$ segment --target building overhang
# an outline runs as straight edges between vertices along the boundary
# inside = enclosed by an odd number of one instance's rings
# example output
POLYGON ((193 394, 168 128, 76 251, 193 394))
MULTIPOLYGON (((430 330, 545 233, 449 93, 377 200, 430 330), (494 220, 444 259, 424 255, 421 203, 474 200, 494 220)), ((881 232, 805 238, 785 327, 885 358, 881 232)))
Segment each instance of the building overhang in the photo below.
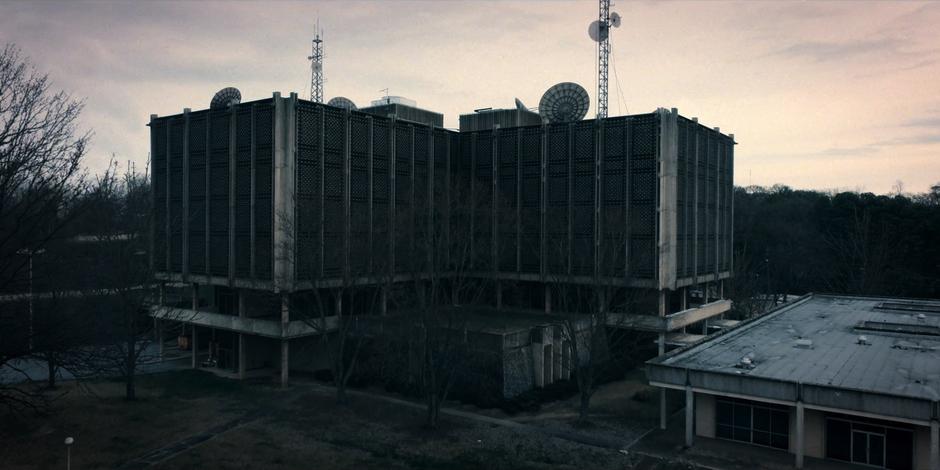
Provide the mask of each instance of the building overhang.
POLYGON ((336 330, 338 326, 338 319, 335 315, 327 317, 321 321, 313 319, 308 321, 296 320, 285 323, 275 320, 235 316, 198 310, 184 309, 168 307, 154 306, 151 310, 151 315, 154 319, 171 321, 253 335, 276 339, 291 339, 328 333, 336 330))
POLYGON ((633 314, 621 314, 613 313, 608 315, 608 325, 615 327, 662 333, 678 330, 684 327, 722 314, 731 310, 732 300, 723 299, 691 308, 662 317, 653 315, 633 314))

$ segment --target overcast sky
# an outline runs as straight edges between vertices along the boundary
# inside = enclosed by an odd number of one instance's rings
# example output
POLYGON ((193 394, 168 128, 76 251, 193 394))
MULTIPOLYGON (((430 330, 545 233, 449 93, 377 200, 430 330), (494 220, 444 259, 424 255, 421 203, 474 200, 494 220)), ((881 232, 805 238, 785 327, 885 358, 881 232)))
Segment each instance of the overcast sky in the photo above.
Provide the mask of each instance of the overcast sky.
MULTIPOLYGON (((141 169, 149 152, 147 117, 207 107, 214 92, 225 86, 238 86, 245 101, 268 97, 275 91, 309 97, 310 41, 318 15, 325 34, 325 97, 346 96, 361 106, 382 95, 381 89, 416 100, 418 106, 443 113, 446 127, 456 127, 459 114, 483 107, 512 107, 515 96, 533 108, 546 88, 560 81, 580 82, 593 97, 589 117, 594 115, 596 87, 595 45, 587 36, 588 25, 598 14, 595 0, 578 1, 270 2, 65 2, 0 0, 0 43, 14 42, 59 87, 87 100, 82 122, 95 133, 88 164, 94 172, 103 168, 113 152, 120 161, 134 160, 141 169)), ((614 2, 624 21, 611 35, 610 115, 648 112, 660 107, 677 107, 681 114, 736 136, 736 185, 783 183, 797 188, 865 190, 885 194, 902 180, 906 192, 923 192, 940 178, 940 3, 898 2, 614 2)))

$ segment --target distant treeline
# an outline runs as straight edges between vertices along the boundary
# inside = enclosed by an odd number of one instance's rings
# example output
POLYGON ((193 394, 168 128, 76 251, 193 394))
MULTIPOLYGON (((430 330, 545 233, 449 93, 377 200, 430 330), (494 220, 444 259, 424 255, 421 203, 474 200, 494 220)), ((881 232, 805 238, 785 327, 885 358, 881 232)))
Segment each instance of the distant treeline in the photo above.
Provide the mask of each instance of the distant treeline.
POLYGON ((740 302, 767 295, 815 292, 931 298, 940 298, 940 182, 924 194, 877 195, 869 193, 795 190, 785 186, 735 188, 734 219, 735 275, 729 295, 740 302))

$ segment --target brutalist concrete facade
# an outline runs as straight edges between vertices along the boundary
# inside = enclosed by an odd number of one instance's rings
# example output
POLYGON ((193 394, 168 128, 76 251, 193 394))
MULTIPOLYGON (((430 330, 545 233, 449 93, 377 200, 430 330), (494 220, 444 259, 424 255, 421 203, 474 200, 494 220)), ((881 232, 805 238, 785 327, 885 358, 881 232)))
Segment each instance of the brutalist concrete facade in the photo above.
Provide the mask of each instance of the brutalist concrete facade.
MULTIPOLYGON (((253 296, 287 296, 315 289, 332 289, 350 280, 363 286, 405 281, 421 273, 428 254, 421 251, 430 229, 472 237, 472 275, 491 282, 561 283, 587 285, 601 281, 622 288, 658 293, 660 305, 644 312, 622 312, 618 325, 660 333, 661 349, 667 333, 727 311, 731 303, 720 299, 720 281, 731 276, 733 138, 663 108, 648 114, 461 133, 426 124, 323 105, 277 94, 269 99, 151 119, 154 213, 152 263, 158 280, 221 289, 234 297, 226 319, 216 310, 198 314, 200 327, 226 329, 240 334, 256 334, 266 321, 282 342, 282 355, 287 356, 289 340, 315 334, 292 319, 288 300, 254 319, 244 307, 253 296), (457 203, 470 204, 468 221, 456 224, 447 217, 457 203), (689 305, 686 287, 710 286, 701 305, 689 305)), ((197 312, 205 302, 194 297, 190 308, 197 312)), ((494 305, 502 307, 502 289, 497 287, 494 305)), ((551 311, 550 294, 546 286, 545 311, 551 311)))

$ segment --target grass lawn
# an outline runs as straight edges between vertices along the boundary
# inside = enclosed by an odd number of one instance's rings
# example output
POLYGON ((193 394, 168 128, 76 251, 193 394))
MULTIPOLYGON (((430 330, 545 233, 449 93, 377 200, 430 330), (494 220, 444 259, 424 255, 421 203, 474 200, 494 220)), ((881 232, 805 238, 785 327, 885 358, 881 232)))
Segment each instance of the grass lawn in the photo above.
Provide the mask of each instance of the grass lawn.
MULTIPOLYGON (((55 402, 53 412, 46 416, 28 416, 18 419, 4 418, 0 426, 0 464, 3 469, 65 468, 64 438, 71 435, 76 441, 72 451, 73 469, 114 468, 141 455, 172 444, 258 410, 264 411, 260 417, 180 452, 150 467, 162 469, 215 468, 325 468, 354 469, 418 468, 454 470, 476 468, 499 469, 576 468, 619 469, 632 467, 638 457, 611 450, 583 445, 525 429, 508 428, 459 418, 445 418, 440 430, 427 430, 423 425, 423 411, 355 395, 348 406, 336 406, 333 396, 298 381, 286 392, 270 385, 250 384, 219 378, 205 372, 187 370, 141 377, 138 402, 124 402, 122 383, 100 382, 79 386, 64 384, 65 396, 55 402)), ((624 390, 612 389, 598 401, 601 415, 608 415, 619 408, 604 402, 622 402, 631 398, 613 399, 624 390)), ((628 403, 624 406, 646 409, 654 404, 628 403)), ((564 404, 550 409, 561 416, 564 404)), ((643 427, 650 417, 643 416, 643 427)))

